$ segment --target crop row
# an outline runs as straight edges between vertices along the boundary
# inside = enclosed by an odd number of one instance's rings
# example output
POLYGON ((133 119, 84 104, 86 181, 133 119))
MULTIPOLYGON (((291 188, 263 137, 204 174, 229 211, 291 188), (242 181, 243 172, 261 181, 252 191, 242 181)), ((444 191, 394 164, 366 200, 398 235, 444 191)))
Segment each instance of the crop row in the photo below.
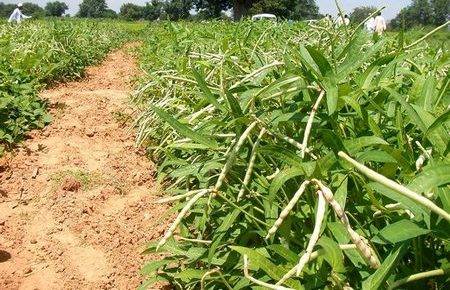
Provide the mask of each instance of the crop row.
POLYGON ((435 289, 444 288, 449 265, 450 209, 448 139, 448 84, 449 55, 447 43, 428 35, 419 40, 402 33, 374 38, 358 28, 335 29, 319 23, 308 25, 300 23, 212 23, 161 24, 148 27, 141 56, 142 66, 147 72, 134 98, 143 113, 136 123, 139 128, 138 144, 147 146, 149 154, 158 165, 158 180, 165 184, 168 196, 159 202, 171 202, 177 217, 160 241, 149 245, 147 252, 160 251, 166 252, 165 259, 148 263, 141 272, 149 278, 144 287, 162 279, 181 289, 394 289, 407 283, 415 289, 424 289, 431 283, 435 289))
POLYGON ((108 51, 126 41, 136 29, 133 25, 116 22, 101 22, 74 20, 69 21, 54 20, 52 21, 36 21, 23 23, 19 26, 4 24, 0 24, 0 148, 9 146, 21 140, 27 131, 34 128, 41 128, 50 121, 50 117, 47 113, 45 101, 38 97, 39 90, 52 83, 82 76, 85 67, 103 58, 108 51))

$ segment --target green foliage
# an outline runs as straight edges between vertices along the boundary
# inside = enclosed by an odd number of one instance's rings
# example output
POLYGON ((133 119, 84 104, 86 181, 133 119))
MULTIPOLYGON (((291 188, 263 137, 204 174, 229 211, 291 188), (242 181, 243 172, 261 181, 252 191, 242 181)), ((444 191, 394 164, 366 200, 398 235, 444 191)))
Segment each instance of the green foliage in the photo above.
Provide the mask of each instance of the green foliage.
POLYGON ((196 9, 200 12, 201 12, 202 18, 220 18, 221 16, 222 11, 230 9, 232 6, 232 1, 222 0, 196 0, 194 1, 196 9))
POLYGON ((128 27, 119 23, 107 22, 75 21, 60 20, 56 21, 36 21, 24 23, 17 27, 0 23, 0 145, 8 147, 23 139, 26 132, 32 129, 41 128, 52 120, 46 111, 46 103, 38 97, 38 92, 47 84, 57 81, 62 81, 82 76, 85 67, 103 58, 107 52, 121 44, 132 35, 128 27))
POLYGON ((190 11, 192 7, 193 1, 191 0, 172 0, 165 3, 164 8, 165 15, 164 15, 167 20, 178 21, 176 20, 188 19, 190 16, 190 11))
POLYGON ((377 8, 372 6, 362 6, 360 7, 356 7, 349 16, 352 23, 354 23, 358 24, 365 20, 365 19, 377 10, 377 8))
POLYGON ((2 2, 0 2, 0 17, 3 18, 8 18, 12 12, 13 12, 16 7, 16 5, 14 4, 6 4, 2 2))
MULTIPOLYGON (((319 179, 331 189, 337 203, 344 207, 350 225, 367 240, 382 263, 378 269, 370 269, 357 250, 343 247, 351 242, 345 227, 330 206, 327 208, 313 259, 307 263, 300 277, 289 278, 283 286, 298 289, 341 289, 348 286, 358 289, 386 289, 395 281, 419 272, 448 267, 450 228, 448 223, 415 201, 377 182, 373 182, 342 160, 336 153, 343 151, 377 172, 427 197, 446 211, 450 209, 448 169, 449 165, 448 80, 448 42, 440 41, 441 36, 426 40, 409 49, 404 48, 421 36, 416 32, 387 35, 375 42, 366 32, 319 26, 312 27, 300 22, 288 23, 256 23, 243 21, 238 23, 162 23, 149 25, 142 50, 142 66, 147 72, 134 100, 143 113, 136 123, 139 127, 138 143, 147 145, 149 155, 159 166, 157 179, 165 185, 168 195, 179 196, 192 191, 217 187, 217 191, 200 197, 179 224, 175 239, 171 239, 160 249, 165 253, 163 261, 151 263, 142 270, 150 283, 165 280, 184 289, 212 289, 261 289, 243 275, 243 256, 248 255, 250 276, 273 285, 299 261, 310 240, 318 205, 316 188, 310 185, 288 214, 273 237, 266 239, 268 231, 305 180, 319 179), (313 108, 319 97, 319 91, 325 91, 325 97, 318 105, 307 142, 309 152, 302 158, 301 145, 313 108), (418 168, 416 162, 424 153, 415 141, 433 152, 418 168), (255 126, 239 145, 238 140, 250 126, 255 126), (245 181, 250 169, 250 178, 245 181)), ((411 289, 425 289, 430 281, 444 289, 448 279, 442 276, 410 283, 411 289)), ((180 197, 171 211, 179 211, 188 203, 180 197)), ((152 252, 156 247, 151 244, 146 252, 152 252)))
POLYGON ((87 18, 100 18, 104 17, 106 12, 107 12, 108 7, 105 0, 83 0, 79 7, 80 7, 79 11, 77 15, 78 17, 87 18))
POLYGON ((23 7, 21 9, 24 14, 28 16, 32 16, 34 18, 41 18, 45 16, 45 11, 43 8, 36 4, 28 2, 24 2, 26 3, 23 3, 23 7))
POLYGON ((121 6, 120 11, 120 17, 126 20, 132 21, 133 20, 135 21, 141 19, 143 16, 143 7, 130 3, 126 3, 121 6))
POLYGON ((450 6, 450 0, 415 0, 407 7, 402 9, 398 15, 391 22, 391 26, 394 28, 403 28, 408 29, 414 26, 441 25, 448 21, 448 17, 450 6))
POLYGON ((144 19, 149 20, 151 21, 156 20, 161 16, 163 9, 164 6, 162 2, 158 0, 152 0, 151 2, 147 2, 143 8, 142 9, 142 15, 144 19))
POLYGON ((259 1, 253 1, 255 2, 252 6, 249 11, 250 14, 271 13, 276 15, 281 18, 295 20, 302 20, 315 19, 319 17, 319 9, 314 0, 304 0, 300 1, 294 0, 286 0, 282 1, 274 0, 261 0, 259 1))
POLYGON ((69 8, 65 2, 53 1, 55 2, 48 2, 45 7, 45 11, 47 16, 60 17, 65 13, 65 11, 69 9, 69 8))

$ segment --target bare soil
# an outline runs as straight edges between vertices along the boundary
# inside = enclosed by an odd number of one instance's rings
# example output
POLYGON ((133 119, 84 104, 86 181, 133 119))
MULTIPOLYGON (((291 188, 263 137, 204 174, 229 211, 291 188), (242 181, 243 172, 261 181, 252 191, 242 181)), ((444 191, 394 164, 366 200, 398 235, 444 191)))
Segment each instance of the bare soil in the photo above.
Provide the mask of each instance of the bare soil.
POLYGON ((134 146, 134 137, 130 125, 131 108, 127 105, 132 86, 131 81, 138 71, 135 61, 129 53, 129 46, 110 54, 102 64, 88 69, 86 77, 79 81, 59 85, 42 93, 43 98, 48 99, 54 122, 43 130, 32 132, 27 140, 16 150, 0 160, 0 289, 135 289, 142 281, 139 271, 145 260, 157 259, 157 256, 144 256, 140 254, 148 242, 161 236, 165 228, 164 220, 160 219, 165 210, 164 206, 152 204, 160 191, 153 180, 154 165, 145 157, 144 152, 134 146))

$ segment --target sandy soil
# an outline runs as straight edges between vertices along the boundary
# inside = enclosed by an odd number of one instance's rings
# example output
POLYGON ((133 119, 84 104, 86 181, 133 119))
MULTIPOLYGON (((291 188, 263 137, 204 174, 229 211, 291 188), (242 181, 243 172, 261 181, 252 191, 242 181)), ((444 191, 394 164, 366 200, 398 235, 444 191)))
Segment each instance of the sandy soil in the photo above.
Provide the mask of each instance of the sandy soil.
POLYGON ((134 148, 134 137, 129 128, 130 109, 127 102, 131 89, 130 81, 137 72, 136 64, 126 48, 111 53, 103 63, 87 70, 87 77, 80 81, 63 84, 42 93, 42 97, 48 99, 54 120, 51 125, 41 131, 32 132, 28 140, 12 153, 0 160, 0 289, 134 289, 143 281, 138 272, 145 260, 156 259, 156 256, 144 256, 140 254, 146 243, 161 236, 165 227, 160 218, 165 210, 162 206, 152 204, 159 191, 152 179, 154 167, 141 150, 134 148))

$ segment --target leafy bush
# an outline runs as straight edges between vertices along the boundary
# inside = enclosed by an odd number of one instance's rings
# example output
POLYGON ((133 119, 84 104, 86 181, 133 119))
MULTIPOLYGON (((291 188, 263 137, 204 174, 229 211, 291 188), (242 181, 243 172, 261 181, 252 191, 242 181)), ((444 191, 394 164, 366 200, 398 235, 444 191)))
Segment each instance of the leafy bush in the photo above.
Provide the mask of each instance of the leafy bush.
POLYGON ((171 211, 180 213, 159 244, 149 244, 148 253, 157 249, 166 252, 165 259, 148 263, 141 271, 149 278, 142 288, 164 279, 180 289, 283 289, 287 287, 297 289, 391 289, 406 283, 402 279, 419 272, 433 270, 411 278, 420 280, 411 284, 414 289, 425 289, 428 282, 441 289, 448 283, 445 274, 449 267, 450 209, 448 140, 448 66, 448 43, 406 42, 403 33, 374 40, 362 30, 325 28, 317 24, 306 26, 300 23, 212 23, 203 24, 165 24, 151 26, 142 53, 143 66, 148 73, 135 97, 136 104, 144 110, 137 122, 139 129, 138 143, 147 145, 151 157, 159 164, 158 177, 172 195, 160 201, 175 203, 171 211))

